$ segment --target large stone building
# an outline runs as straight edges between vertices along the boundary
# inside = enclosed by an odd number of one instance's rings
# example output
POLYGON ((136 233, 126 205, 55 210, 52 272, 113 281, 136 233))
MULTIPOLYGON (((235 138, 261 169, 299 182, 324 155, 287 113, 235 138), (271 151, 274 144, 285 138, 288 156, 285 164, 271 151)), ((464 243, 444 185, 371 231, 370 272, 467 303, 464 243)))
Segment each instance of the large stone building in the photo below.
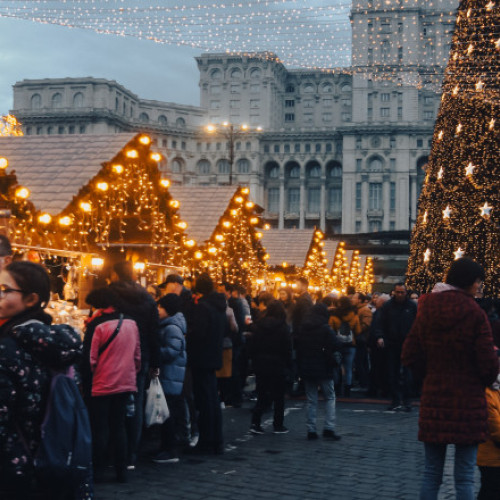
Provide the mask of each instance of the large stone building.
POLYGON ((351 9, 352 67, 328 71, 287 69, 273 53, 236 54, 208 53, 197 58, 200 75, 200 107, 141 99, 114 81, 92 78, 25 80, 14 85, 14 114, 23 124, 25 134, 96 134, 142 130, 152 133, 166 159, 164 166, 174 183, 200 185, 227 184, 230 180, 250 186, 254 200, 266 208, 266 218, 277 228, 307 228, 316 225, 330 233, 360 233, 409 229, 415 220, 418 195, 431 143, 434 123, 440 100, 440 88, 454 26, 457 0, 355 0, 351 9), (232 123, 208 133, 206 125, 232 123), (239 126, 248 123, 246 131, 239 126))

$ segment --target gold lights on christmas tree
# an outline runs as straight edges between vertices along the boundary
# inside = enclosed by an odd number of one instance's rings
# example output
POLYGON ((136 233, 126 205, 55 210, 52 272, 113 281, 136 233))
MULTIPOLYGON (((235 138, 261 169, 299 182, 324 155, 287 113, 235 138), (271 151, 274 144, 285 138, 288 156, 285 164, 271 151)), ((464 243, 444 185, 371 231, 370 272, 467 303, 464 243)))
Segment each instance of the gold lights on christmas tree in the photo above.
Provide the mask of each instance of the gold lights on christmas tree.
POLYGON ((330 281, 329 271, 327 266, 328 262, 325 249, 324 233, 319 229, 315 229, 306 258, 303 273, 309 280, 310 285, 315 287, 326 288, 326 284, 330 281))
POLYGON ((500 113, 500 3, 488 0, 462 0, 459 7, 449 62, 446 71, 441 106, 436 123, 432 148, 427 169, 427 179, 420 196, 418 220, 413 232, 408 272, 408 286, 421 291, 429 291, 437 281, 441 281, 453 260, 465 256, 471 257, 483 265, 486 271, 485 294, 500 297, 500 148, 498 120, 500 113))
POLYGON ((332 287, 339 292, 345 293, 349 282, 349 265, 346 251, 345 246, 345 242, 342 241, 338 243, 334 257, 331 272, 332 283, 332 287))
POLYGON ((4 116, 0 116, 0 137, 5 136, 23 136, 22 128, 21 124, 17 120, 15 116, 11 115, 6 115, 4 116))

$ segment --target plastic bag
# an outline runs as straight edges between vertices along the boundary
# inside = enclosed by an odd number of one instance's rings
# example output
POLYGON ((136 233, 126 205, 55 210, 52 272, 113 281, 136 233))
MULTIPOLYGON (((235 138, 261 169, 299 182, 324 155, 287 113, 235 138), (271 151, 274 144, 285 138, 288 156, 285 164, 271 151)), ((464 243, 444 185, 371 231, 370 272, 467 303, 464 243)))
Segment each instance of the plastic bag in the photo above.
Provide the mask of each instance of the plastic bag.
POLYGON ((154 377, 151 381, 149 389, 147 391, 147 396, 145 410, 145 425, 149 427, 156 424, 162 424, 169 418, 170 414, 164 393, 158 377, 154 377))

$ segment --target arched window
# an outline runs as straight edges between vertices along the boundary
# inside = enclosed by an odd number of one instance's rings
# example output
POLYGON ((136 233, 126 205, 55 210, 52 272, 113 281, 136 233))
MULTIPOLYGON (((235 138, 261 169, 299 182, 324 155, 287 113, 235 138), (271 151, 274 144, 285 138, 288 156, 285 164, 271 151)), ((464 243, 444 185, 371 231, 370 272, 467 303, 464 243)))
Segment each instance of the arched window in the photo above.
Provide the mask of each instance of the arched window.
POLYGON ((300 166, 297 164, 293 164, 289 167, 288 172, 288 177, 291 179, 296 179, 300 178, 300 166))
POLYGON ((52 105, 52 109, 53 108, 57 109, 62 107, 62 95, 61 93, 57 93, 53 95, 51 101, 52 105))
POLYGON ((204 175, 209 174, 211 169, 211 165, 209 161, 206 159, 202 159, 198 161, 197 165, 197 169, 199 174, 204 175))
POLYGON ((219 159, 217 163, 217 169, 219 174, 229 174, 230 169, 230 165, 228 160, 226 159, 219 159))
POLYGON ((249 173, 250 169, 250 164, 249 160, 245 158, 242 158, 237 161, 237 165, 238 173, 245 174, 249 173))
POLYGON ((180 117, 176 119, 176 126, 180 128, 184 128, 186 124, 184 118, 180 117))
POLYGON ((42 101, 41 96, 40 94, 34 94, 31 98, 31 109, 34 110, 41 109, 42 105, 42 101))
POLYGON ((222 71, 219 69, 213 69, 210 75, 213 81, 214 80, 222 80, 222 71))
POLYGON ((336 163, 329 166, 328 171, 328 177, 333 178, 342 178, 342 165, 336 163))
POLYGON ((149 121, 149 117, 147 113, 143 112, 139 114, 139 121, 142 123, 148 123, 149 121))
POLYGON ((325 93, 332 93, 333 91, 333 86, 329 83, 324 83, 322 87, 322 91, 325 93))
POLYGON ((383 166, 383 163, 381 159, 379 158, 373 158, 368 162, 369 167, 368 167, 370 171, 381 171, 383 166))
POLYGON ((314 91, 314 86, 312 84, 308 83, 303 86, 303 92, 306 93, 313 93, 314 91))
POLYGON ((238 80, 242 78, 243 74, 240 68, 235 68, 231 70, 231 78, 234 79, 238 80))
POLYGON ((344 92, 351 92, 352 88, 351 85, 346 83, 341 86, 341 91, 344 92))
POLYGON ((84 97, 83 93, 79 92, 73 96, 73 107, 78 108, 82 108, 84 104, 84 97))
POLYGON ((167 125, 167 117, 164 115, 160 115, 158 118, 158 123, 163 126, 167 125))
POLYGON ((270 179, 278 179, 279 177, 279 165, 275 163, 271 163, 267 165, 266 169, 267 177, 270 179))
POLYGON ((258 68, 254 68, 250 70, 250 77, 252 80, 256 80, 260 78, 261 76, 261 70, 258 68))
POLYGON ((319 178, 321 175, 321 169, 319 165, 315 164, 314 164, 307 169, 308 177, 309 178, 319 178))
POLYGON ((179 158, 175 158, 171 163, 171 172, 174 173, 180 173, 182 172, 184 163, 183 160, 179 158))

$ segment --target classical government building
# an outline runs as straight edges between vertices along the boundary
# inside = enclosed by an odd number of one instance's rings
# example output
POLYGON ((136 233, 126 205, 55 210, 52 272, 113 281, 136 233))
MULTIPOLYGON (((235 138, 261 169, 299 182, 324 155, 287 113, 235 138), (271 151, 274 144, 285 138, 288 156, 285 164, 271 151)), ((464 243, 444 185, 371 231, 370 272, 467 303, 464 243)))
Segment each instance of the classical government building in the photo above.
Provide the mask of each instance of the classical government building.
POLYGON ((231 54, 207 53, 197 58, 200 75, 200 107, 143 99, 116 82, 97 78, 80 78, 24 80, 14 85, 14 114, 23 125, 25 134, 104 134, 131 131, 146 131, 152 135, 165 158, 163 167, 175 185, 221 185, 231 183, 249 185, 254 201, 265 207, 265 216, 273 227, 302 229, 318 226, 329 234, 409 230, 416 219, 418 195, 431 145, 434 123, 440 103, 440 87, 449 52, 458 0, 354 0, 351 11, 352 67, 324 70, 288 69, 274 53, 231 54))

